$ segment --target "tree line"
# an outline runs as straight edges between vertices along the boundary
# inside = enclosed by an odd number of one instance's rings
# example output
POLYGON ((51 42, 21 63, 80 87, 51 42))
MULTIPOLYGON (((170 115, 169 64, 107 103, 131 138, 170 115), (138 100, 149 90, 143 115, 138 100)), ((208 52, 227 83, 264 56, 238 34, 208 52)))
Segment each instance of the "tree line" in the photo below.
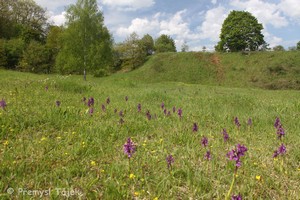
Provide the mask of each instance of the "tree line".
POLYGON ((103 13, 99 9, 96 0, 78 0, 76 4, 70 5, 66 10, 66 24, 62 26, 55 26, 50 24, 46 15, 46 10, 42 8, 32 0, 0 0, 0 67, 3 68, 38 73, 49 73, 58 72, 64 74, 74 73, 81 74, 85 71, 100 76, 106 75, 109 71, 118 70, 124 67, 129 67, 133 69, 141 65, 145 61, 147 56, 151 55, 155 52, 176 52, 175 42, 169 35, 162 35, 155 40, 148 33, 141 38, 134 32, 123 42, 115 44, 112 36, 104 23, 103 13))
MULTIPOLYGON (((148 57, 155 53, 168 52, 176 52, 175 41, 168 35, 163 34, 154 40, 151 35, 147 34, 140 38, 136 33, 130 34, 123 42, 115 43, 111 34, 108 29, 104 24, 103 14, 99 9, 96 0, 77 0, 76 4, 71 5, 66 8, 66 23, 62 26, 53 26, 48 20, 45 9, 36 4, 34 0, 0 0, 0 68, 39 73, 83 74, 86 71, 97 76, 104 76, 109 73, 119 70, 123 68, 134 69, 138 67, 144 63, 148 57)), ((225 20, 223 24, 220 37, 220 41, 215 48, 216 51, 233 51, 256 50, 267 49, 267 44, 261 31, 263 27, 251 13, 244 11, 232 11, 225 20)), ((181 51, 188 51, 188 45, 184 42, 181 51)), ((273 50, 283 50, 282 46, 278 46, 273 50)), ((300 50, 300 41, 295 48, 300 50)))

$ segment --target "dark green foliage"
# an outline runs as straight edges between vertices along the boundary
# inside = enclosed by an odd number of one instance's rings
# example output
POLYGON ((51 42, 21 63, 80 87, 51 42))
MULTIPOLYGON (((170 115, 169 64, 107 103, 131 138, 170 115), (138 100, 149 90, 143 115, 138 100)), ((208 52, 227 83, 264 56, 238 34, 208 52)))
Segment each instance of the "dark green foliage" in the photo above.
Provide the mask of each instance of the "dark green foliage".
POLYGON ((25 48, 25 44, 23 40, 21 39, 12 39, 5 42, 5 50, 6 54, 7 62, 6 68, 9 69, 16 69, 22 56, 23 52, 25 48))
POLYGON ((300 50, 300 40, 297 44, 297 50, 300 50))
POLYGON ((7 66, 7 60, 5 50, 5 40, 1 39, 0 40, 0 68, 3 68, 7 66))
POLYGON ((163 34, 158 38, 156 39, 155 44, 155 49, 156 53, 167 52, 176 52, 176 48, 174 40, 169 36, 164 34, 163 34))
POLYGON ((262 24, 258 23, 257 19, 250 13, 246 11, 231 11, 230 13, 223 23, 221 32, 220 36, 220 40, 216 48, 217 51, 232 51, 230 52, 243 51, 247 50, 254 51, 259 50, 265 43, 263 34, 261 32, 263 28, 262 24))
POLYGON ((62 46, 61 50, 58 54, 56 61, 56 69, 62 73, 78 73, 82 74, 85 68, 89 72, 94 72, 100 69, 106 69, 112 65, 112 41, 111 36, 105 26, 102 13, 98 8, 97 1, 93 0, 78 0, 76 4, 69 7, 67 11, 67 27, 62 36, 62 46))
POLYGON ((40 43, 32 40, 26 49, 23 55, 18 68, 22 71, 32 72, 37 73, 48 73, 52 72, 52 68, 50 60, 51 60, 51 54, 50 49, 49 49, 44 45, 40 43))
POLYGON ((152 55, 154 51, 154 41, 152 37, 153 36, 151 36, 148 34, 146 34, 146 36, 145 34, 141 40, 141 44, 143 47, 147 55, 152 55))
POLYGON ((129 37, 127 37, 125 41, 115 46, 115 51, 114 58, 115 58, 114 62, 116 66, 120 65, 120 68, 124 68, 135 69, 140 66, 144 63, 146 59, 147 53, 146 49, 148 48, 144 45, 146 45, 145 40, 143 40, 139 39, 139 37, 136 33, 132 33, 129 37))

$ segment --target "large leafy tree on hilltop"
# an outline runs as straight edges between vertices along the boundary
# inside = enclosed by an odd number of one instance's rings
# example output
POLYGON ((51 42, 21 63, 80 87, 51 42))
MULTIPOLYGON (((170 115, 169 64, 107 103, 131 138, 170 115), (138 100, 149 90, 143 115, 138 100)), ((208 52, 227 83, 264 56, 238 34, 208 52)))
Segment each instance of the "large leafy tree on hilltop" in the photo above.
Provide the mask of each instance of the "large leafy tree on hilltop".
POLYGON ((155 44, 155 50, 157 53, 164 52, 176 52, 176 48, 174 40, 169 36, 164 34, 161 35, 161 36, 156 39, 155 44))
POLYGON ((266 46, 266 42, 264 41, 264 37, 261 32, 263 28, 262 24, 258 23, 258 20, 250 13, 246 11, 231 11, 230 13, 223 23, 220 36, 220 40, 216 48, 217 51, 230 51, 234 52, 238 51, 249 50, 253 51, 258 50, 262 47, 266 46))
POLYGON ((106 69, 112 64, 112 41, 111 36, 108 30, 104 25, 104 21, 102 12, 98 8, 96 0, 78 0, 76 4, 70 6, 67 10, 66 19, 67 17, 67 27, 63 34, 62 38, 63 46, 56 59, 56 68, 62 73, 82 73, 86 70, 90 72, 96 73, 101 70, 106 69))

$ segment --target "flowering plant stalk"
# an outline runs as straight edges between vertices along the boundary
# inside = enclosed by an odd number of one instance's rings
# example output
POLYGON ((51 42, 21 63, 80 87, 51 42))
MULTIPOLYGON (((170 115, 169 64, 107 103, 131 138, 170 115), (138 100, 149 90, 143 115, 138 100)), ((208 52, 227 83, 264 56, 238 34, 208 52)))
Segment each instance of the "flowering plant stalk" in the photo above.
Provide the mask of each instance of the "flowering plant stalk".
POLYGON ((232 191, 235 181, 237 175, 237 171, 240 166, 241 168, 241 164, 240 157, 241 157, 245 155, 245 153, 248 149, 243 145, 238 144, 237 146, 236 144, 236 148, 227 153, 227 157, 231 160, 234 160, 236 162, 235 165, 235 170, 233 176, 233 177, 230 188, 225 198, 225 200, 228 200, 232 191))

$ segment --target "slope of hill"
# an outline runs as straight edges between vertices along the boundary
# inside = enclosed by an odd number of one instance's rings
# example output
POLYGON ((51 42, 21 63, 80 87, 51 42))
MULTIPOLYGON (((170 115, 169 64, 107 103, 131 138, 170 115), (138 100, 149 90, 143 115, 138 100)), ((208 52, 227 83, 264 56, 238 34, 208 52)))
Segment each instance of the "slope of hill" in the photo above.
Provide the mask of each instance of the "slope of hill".
POLYGON ((154 55, 140 68, 128 74, 129 76, 136 80, 141 80, 149 83, 153 82, 172 81, 196 84, 215 85, 219 85, 233 87, 258 87, 268 89, 300 89, 300 51, 291 51, 289 52, 257 52, 248 54, 236 53, 204 53, 198 52, 176 53, 165 53, 154 55))

